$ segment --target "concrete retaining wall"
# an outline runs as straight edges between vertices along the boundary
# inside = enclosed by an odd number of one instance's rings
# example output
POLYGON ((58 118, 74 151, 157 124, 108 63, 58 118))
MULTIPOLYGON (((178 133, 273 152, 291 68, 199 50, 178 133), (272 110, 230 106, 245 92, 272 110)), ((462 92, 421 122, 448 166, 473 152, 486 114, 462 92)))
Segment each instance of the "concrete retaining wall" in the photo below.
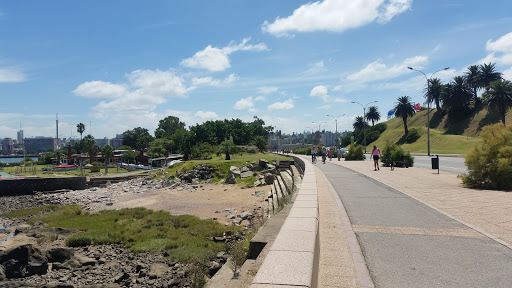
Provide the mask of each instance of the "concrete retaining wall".
POLYGON ((317 287, 316 283, 318 270, 318 251, 319 247, 318 234, 318 194, 314 169, 311 166, 308 170, 308 164, 301 161, 305 166, 304 177, 299 191, 288 216, 271 247, 269 252, 266 256, 253 281, 251 288, 275 287, 317 287))
POLYGON ((32 194, 36 191, 52 191, 64 189, 77 190, 85 189, 87 187, 86 182, 86 177, 68 177, 64 178, 27 178, 8 180, 0 180, 0 196, 28 195, 32 194))

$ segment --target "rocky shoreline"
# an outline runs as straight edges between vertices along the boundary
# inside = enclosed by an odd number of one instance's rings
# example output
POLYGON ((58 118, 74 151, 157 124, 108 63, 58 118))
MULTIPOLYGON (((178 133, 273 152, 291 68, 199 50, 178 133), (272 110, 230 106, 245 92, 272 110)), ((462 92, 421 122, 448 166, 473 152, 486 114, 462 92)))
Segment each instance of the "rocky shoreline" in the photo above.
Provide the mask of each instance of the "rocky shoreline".
MULTIPOLYGON (((2 247, 2 242, 6 237, 0 237, 0 287, 192 287, 196 272, 200 268, 211 277, 225 264, 229 255, 222 251, 214 257, 205 260, 203 264, 185 264, 174 261, 165 254, 135 253, 117 245, 104 245, 75 248, 65 247, 64 242, 67 234, 73 233, 64 229, 47 229, 40 223, 32 226, 24 225, 25 219, 0 219, 0 225, 8 229, 0 229, 0 234, 8 234, 32 238, 31 240, 13 247, 2 247)), ((40 207, 46 205, 64 205, 77 204, 87 211, 98 211, 112 205, 120 195, 128 193, 143 193, 150 190, 161 189, 174 189, 186 191, 195 191, 201 189, 201 181, 210 179, 216 172, 206 165, 198 165, 196 169, 174 176, 156 180, 146 176, 114 184, 109 183, 100 188, 94 187, 86 190, 68 191, 58 191, 54 193, 37 193, 33 195, 10 196, 0 197, 0 214, 14 210, 40 207)), ((275 166, 265 161, 240 168, 232 167, 227 182, 252 175, 256 175, 255 187, 274 182, 275 166), (256 173, 264 170, 263 174, 256 173)), ((259 207, 250 213, 244 210, 241 214, 228 208, 230 215, 226 219, 226 225, 238 225, 251 226, 251 220, 263 210, 259 207)), ((229 234, 212 240, 225 242, 227 249, 232 242, 238 240, 241 236, 229 234)))

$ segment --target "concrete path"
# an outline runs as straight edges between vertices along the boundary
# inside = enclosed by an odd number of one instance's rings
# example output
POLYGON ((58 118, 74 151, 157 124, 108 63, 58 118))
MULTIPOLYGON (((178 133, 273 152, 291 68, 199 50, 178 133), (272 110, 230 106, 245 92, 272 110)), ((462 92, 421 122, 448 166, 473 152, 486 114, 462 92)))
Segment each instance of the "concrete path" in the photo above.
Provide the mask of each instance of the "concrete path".
POLYGON ((320 260, 319 287, 367 287, 364 268, 366 263, 374 285, 378 287, 509 287, 512 282, 512 251, 510 247, 512 213, 505 210, 512 204, 512 194, 501 192, 464 189, 455 175, 434 174, 432 170, 417 168, 397 168, 393 171, 385 167, 378 171, 373 171, 372 161, 339 162, 335 160, 315 166, 326 175, 327 181, 323 181, 321 173, 316 172, 319 195, 320 260), (364 259, 358 259, 358 242, 364 255, 364 259), (344 207, 351 221, 343 220, 344 207), (354 242, 350 233, 356 233, 358 241, 354 242), (336 203, 338 195, 342 202, 336 203))

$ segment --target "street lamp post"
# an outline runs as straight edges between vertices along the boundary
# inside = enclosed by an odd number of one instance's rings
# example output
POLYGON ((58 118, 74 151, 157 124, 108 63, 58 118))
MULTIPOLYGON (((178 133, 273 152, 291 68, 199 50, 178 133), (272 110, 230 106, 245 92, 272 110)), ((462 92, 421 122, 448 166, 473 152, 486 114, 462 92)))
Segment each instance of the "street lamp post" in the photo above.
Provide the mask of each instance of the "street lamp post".
POLYGON ((375 101, 370 102, 363 106, 361 103, 353 101, 350 103, 359 104, 363 109, 363 117, 364 125, 363 129, 364 137, 364 141, 365 155, 367 151, 366 150, 366 117, 365 110, 366 108, 369 104, 378 102, 377 100, 375 101))
POLYGON ((322 122, 311 122, 312 124, 317 125, 318 123, 318 130, 320 134, 321 132, 320 133, 321 130, 320 129, 321 125, 327 123, 326 121, 322 122))
POLYGON ((429 79, 427 76, 423 71, 415 69, 411 67, 407 67, 408 69, 422 73, 424 75, 427 82, 427 153, 429 157, 430 155, 430 115, 429 117, 430 111, 430 103, 432 99, 430 99, 430 83, 432 78, 435 73, 442 71, 447 70, 451 67, 447 67, 439 70, 431 74, 429 79))
POLYGON ((336 134, 336 140, 335 142, 337 146, 338 139, 337 124, 338 117, 339 118, 343 116, 345 116, 345 114, 341 114, 343 115, 340 115, 336 117, 330 115, 326 115, 326 116, 334 118, 336 125, 335 136, 336 134))

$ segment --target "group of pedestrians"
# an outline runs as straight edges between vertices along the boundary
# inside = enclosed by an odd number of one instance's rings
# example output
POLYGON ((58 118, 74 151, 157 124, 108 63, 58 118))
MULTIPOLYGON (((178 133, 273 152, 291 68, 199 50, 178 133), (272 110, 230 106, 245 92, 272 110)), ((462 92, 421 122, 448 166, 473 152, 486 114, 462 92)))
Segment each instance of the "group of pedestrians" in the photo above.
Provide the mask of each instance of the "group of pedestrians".
MULTIPOLYGON (((380 151, 375 144, 373 147, 372 154, 371 154, 374 161, 374 170, 376 171, 380 170, 379 165, 379 160, 381 156, 381 152, 380 151)), ((319 152, 322 157, 322 161, 325 165, 326 158, 327 156, 329 157, 329 161, 332 161, 334 151, 332 147, 327 148, 326 146, 323 146, 320 152, 319 152)), ((316 146, 313 146, 311 151, 312 159, 312 163, 316 163, 317 150, 316 146)), ((337 153, 338 161, 340 161, 341 155, 342 154, 341 147, 337 147, 337 153)))
MULTIPOLYGON (((316 163, 316 156, 318 155, 322 157, 322 161, 325 165, 326 158, 328 157, 330 162, 334 156, 334 150, 332 147, 328 147, 324 146, 320 149, 320 152, 317 152, 317 150, 316 146, 313 146, 311 151, 312 159, 312 163, 316 163)), ((337 147, 337 156, 339 162, 341 160, 342 154, 341 147, 337 147)))

